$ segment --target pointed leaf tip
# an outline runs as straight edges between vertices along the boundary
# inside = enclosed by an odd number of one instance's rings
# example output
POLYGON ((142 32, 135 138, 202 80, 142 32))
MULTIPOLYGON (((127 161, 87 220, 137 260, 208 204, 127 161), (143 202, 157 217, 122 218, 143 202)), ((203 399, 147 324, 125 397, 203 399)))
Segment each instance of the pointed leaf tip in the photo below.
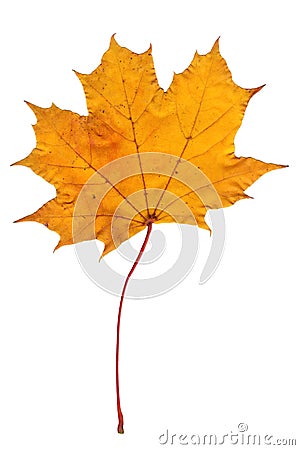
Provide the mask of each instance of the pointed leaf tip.
POLYGON ((116 40, 115 35, 116 37, 116 33, 115 33, 111 36, 109 48, 111 48, 115 46, 120 47, 120 46, 116 40))
POLYGON ((33 109, 37 106, 32 103, 26 100, 24 100, 24 102, 29 108, 33 110, 33 109))
POLYGON ((54 106, 54 103, 50 103, 52 104, 48 107, 42 107, 34 104, 28 101, 24 100, 24 101, 27 105, 37 117, 37 114, 48 109, 52 109, 50 108, 55 107, 57 108, 55 104, 54 106))
POLYGON ((220 36, 219 36, 214 43, 211 50, 212 53, 220 53, 219 48, 219 46, 220 36))
POLYGON ((258 86, 259 87, 249 89, 250 94, 251 92, 251 97, 263 89, 266 85, 267 84, 262 84, 264 85, 258 86))

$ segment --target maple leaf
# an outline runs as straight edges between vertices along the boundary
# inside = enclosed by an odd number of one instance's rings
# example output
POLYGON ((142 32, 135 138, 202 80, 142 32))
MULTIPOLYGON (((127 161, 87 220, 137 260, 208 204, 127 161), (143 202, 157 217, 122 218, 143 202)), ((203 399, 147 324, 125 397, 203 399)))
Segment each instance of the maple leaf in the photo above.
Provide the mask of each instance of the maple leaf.
POLYGON ((137 54, 120 46, 112 36, 108 51, 104 54, 101 64, 89 75, 76 73, 83 86, 87 102, 88 116, 81 116, 73 112, 60 109, 54 105, 44 108, 29 104, 38 119, 34 128, 37 142, 36 147, 26 158, 16 163, 28 167, 56 187, 56 196, 35 212, 18 221, 38 221, 60 235, 60 241, 56 247, 97 238, 105 244, 103 255, 108 253, 130 237, 147 227, 147 234, 143 245, 124 285, 119 311, 117 341, 117 389, 119 422, 118 431, 123 433, 123 418, 119 402, 118 369, 119 334, 121 308, 127 283, 145 248, 153 223, 173 222, 193 224, 208 229, 205 216, 208 209, 230 206, 237 201, 248 197, 244 190, 265 173, 285 166, 260 161, 250 157, 236 157, 234 153, 234 137, 240 127, 249 99, 262 88, 246 89, 234 83, 225 61, 219 51, 218 40, 206 56, 196 53, 189 67, 183 72, 175 75, 169 88, 166 92, 160 87, 156 78, 150 47, 145 53, 137 54), (191 164, 199 170, 203 176, 190 177, 189 183, 185 182, 191 164), (113 164, 117 161, 121 161, 116 171, 113 164))
MULTIPOLYGON (((103 56, 101 65, 89 75, 77 74, 83 86, 87 101, 88 116, 81 116, 73 112, 62 110, 53 105, 48 109, 29 104, 38 119, 34 127, 37 141, 36 148, 24 159, 16 163, 30 168, 56 187, 57 196, 34 213, 19 220, 40 222, 60 235, 60 240, 56 248, 68 244, 97 238, 105 243, 104 255, 114 249, 116 245, 145 228, 149 218, 154 219, 155 223, 168 222, 190 223, 188 216, 173 208, 173 216, 162 212, 166 207, 165 197, 159 190, 172 192, 176 197, 183 199, 193 213, 199 227, 209 228, 204 219, 207 210, 215 205, 203 204, 195 192, 175 178, 174 174, 183 166, 186 160, 197 166, 209 179, 220 197, 223 207, 230 206, 238 200, 249 197, 243 192, 264 173, 284 166, 276 164, 270 164, 251 158, 235 157, 234 152, 234 137, 241 124, 248 100, 262 88, 244 89, 234 83, 225 61, 219 53, 218 40, 207 55, 195 54, 193 61, 183 73, 175 74, 170 88, 165 92, 158 85, 150 49, 142 54, 136 54, 118 45, 113 36, 109 49, 103 56), (80 191, 93 174, 108 163, 121 157, 132 154, 140 155, 145 152, 169 153, 178 157, 177 167, 172 166, 168 175, 143 173, 143 167, 140 163, 140 173, 115 184, 99 175, 99 183, 108 182, 112 188, 106 195, 91 222, 87 225, 88 212, 80 212, 82 227, 73 235, 72 224, 74 209, 80 191), (144 191, 144 206, 140 197, 136 207, 130 200, 124 205, 118 223, 120 233, 117 239, 113 239, 111 227, 112 218, 120 202, 128 198, 136 191, 144 191)), ((199 185, 198 190, 205 189, 204 185, 199 185)))

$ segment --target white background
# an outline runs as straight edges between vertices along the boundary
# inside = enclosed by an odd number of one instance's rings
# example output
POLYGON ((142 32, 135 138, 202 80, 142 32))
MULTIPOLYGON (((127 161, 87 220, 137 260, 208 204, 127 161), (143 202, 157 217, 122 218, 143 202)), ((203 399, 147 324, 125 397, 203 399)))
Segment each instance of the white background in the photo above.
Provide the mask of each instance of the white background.
MULTIPOLYGON (((12 1, 3 3, 0 16, 1 48, 1 209, 0 414, 0 448, 4 450, 34 450, 155 449, 167 447, 159 444, 158 437, 168 429, 172 433, 235 433, 240 422, 248 423, 250 433, 271 434, 279 438, 299 438, 299 210, 298 188, 299 166, 299 20, 296 1, 168 1, 91 1, 12 1), (189 63, 195 50, 205 54, 220 34, 220 51, 226 59, 236 83, 244 87, 253 87, 266 83, 266 87, 251 100, 236 140, 236 154, 289 165, 289 168, 265 175, 246 192, 256 199, 241 202, 225 210, 227 238, 225 252, 218 270, 207 284, 200 286, 198 280, 209 246, 209 233, 198 231, 202 248, 195 267, 184 282, 168 293, 154 299, 126 302, 123 311, 120 365, 122 403, 125 420, 125 435, 116 434, 115 363, 115 340, 118 299, 95 286, 81 270, 72 247, 65 247, 52 254, 59 236, 36 223, 12 224, 14 220, 32 212, 56 194, 53 188, 25 167, 10 167, 11 163, 24 157, 34 148, 33 115, 23 100, 47 107, 53 102, 60 107, 86 114, 83 91, 72 69, 89 74, 98 64, 114 32, 119 43, 137 52, 146 51, 151 41, 158 80, 165 89, 171 81, 173 71, 182 71, 189 63)), ((177 440, 170 448, 183 448, 177 440)))

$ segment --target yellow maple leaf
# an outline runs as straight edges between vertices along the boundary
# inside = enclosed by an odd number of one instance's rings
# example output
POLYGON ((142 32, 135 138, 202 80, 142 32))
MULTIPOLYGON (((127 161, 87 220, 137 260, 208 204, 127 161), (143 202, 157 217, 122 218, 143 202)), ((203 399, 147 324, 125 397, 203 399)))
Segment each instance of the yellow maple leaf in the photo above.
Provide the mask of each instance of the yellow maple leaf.
POLYGON ((142 230, 150 219, 156 223, 176 221, 180 223, 197 223, 199 227, 209 228, 204 219, 207 209, 230 206, 238 200, 248 197, 244 191, 264 173, 284 166, 262 162, 252 158, 239 158, 234 155, 234 139, 250 98, 262 88, 244 89, 234 83, 225 61, 220 54, 217 40, 210 52, 204 56, 196 53, 190 65, 183 73, 175 74, 169 89, 165 93, 158 85, 150 49, 142 54, 137 54, 118 45, 113 37, 100 65, 89 75, 77 74, 83 86, 87 102, 88 116, 81 116, 73 112, 62 110, 53 105, 49 108, 42 108, 29 104, 38 119, 34 127, 37 141, 36 148, 24 159, 16 163, 27 166, 56 187, 57 195, 34 213, 21 219, 40 222, 60 234, 60 240, 57 247, 75 242, 97 238, 105 243, 104 255, 129 237, 142 230), (96 209, 90 204, 99 197, 97 189, 85 195, 85 205, 77 213, 76 234, 72 228, 75 204, 82 189, 92 177, 94 185, 106 183, 110 188, 96 209), (106 176, 101 175, 101 168, 117 159, 134 154, 138 158, 127 163, 132 164, 132 175, 123 179, 119 176, 115 183, 111 175, 113 170, 106 176), (192 189, 184 183, 178 173, 184 174, 187 160, 205 174, 211 185, 203 178, 192 189), (151 152, 153 161, 151 173, 143 167, 143 155, 151 152), (205 193, 212 185, 221 202, 215 202, 216 196, 205 193), (169 161, 160 159, 160 153, 176 156, 169 161), (194 218, 183 209, 183 203, 188 206, 194 218), (113 216, 115 220, 114 237, 112 226, 113 216), (122 201, 122 207, 117 215, 116 211, 122 201), (171 199, 171 193, 180 200, 171 199), (133 167, 138 163, 138 171, 133 167), (135 192, 142 194, 134 197, 135 192))
POLYGON ((57 195, 34 213, 19 220, 40 222, 59 234, 61 239, 56 247, 97 238, 105 243, 104 255, 147 226, 147 233, 140 251, 127 277, 122 291, 118 317, 116 355, 116 373, 118 424, 118 432, 123 433, 123 416, 120 404, 118 362, 121 309, 127 284, 145 249, 153 223, 174 222, 196 225, 209 229, 204 217, 208 209, 227 207, 246 197, 245 190, 264 173, 285 166, 263 162, 252 158, 236 157, 234 153, 234 138, 240 126, 249 99, 262 88, 244 89, 234 83, 225 61, 220 54, 217 40, 209 54, 201 55, 196 53, 189 67, 182 73, 175 75, 170 87, 165 93, 158 85, 150 49, 141 55, 119 46, 113 37, 100 65, 89 75, 77 74, 83 86, 87 100, 88 116, 82 116, 56 107, 44 108, 29 104, 38 119, 34 127, 37 140, 36 148, 24 159, 16 163, 28 167, 56 187, 57 195))

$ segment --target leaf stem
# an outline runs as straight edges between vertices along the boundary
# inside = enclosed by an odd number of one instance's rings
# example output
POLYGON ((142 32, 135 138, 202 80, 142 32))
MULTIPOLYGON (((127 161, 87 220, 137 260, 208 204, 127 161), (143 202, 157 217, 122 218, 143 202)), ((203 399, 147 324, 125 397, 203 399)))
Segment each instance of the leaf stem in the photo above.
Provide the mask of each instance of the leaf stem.
POLYGON ((138 255, 133 265, 126 278, 123 288, 120 301, 118 314, 117 329, 116 352, 116 387, 117 401, 118 423, 118 433, 123 434, 124 432, 124 423, 123 416, 121 408, 120 400, 119 379, 119 354, 120 332, 120 327, 122 308, 126 289, 130 278, 138 264, 148 243, 153 223, 153 219, 149 219, 147 222, 147 233, 138 255))

